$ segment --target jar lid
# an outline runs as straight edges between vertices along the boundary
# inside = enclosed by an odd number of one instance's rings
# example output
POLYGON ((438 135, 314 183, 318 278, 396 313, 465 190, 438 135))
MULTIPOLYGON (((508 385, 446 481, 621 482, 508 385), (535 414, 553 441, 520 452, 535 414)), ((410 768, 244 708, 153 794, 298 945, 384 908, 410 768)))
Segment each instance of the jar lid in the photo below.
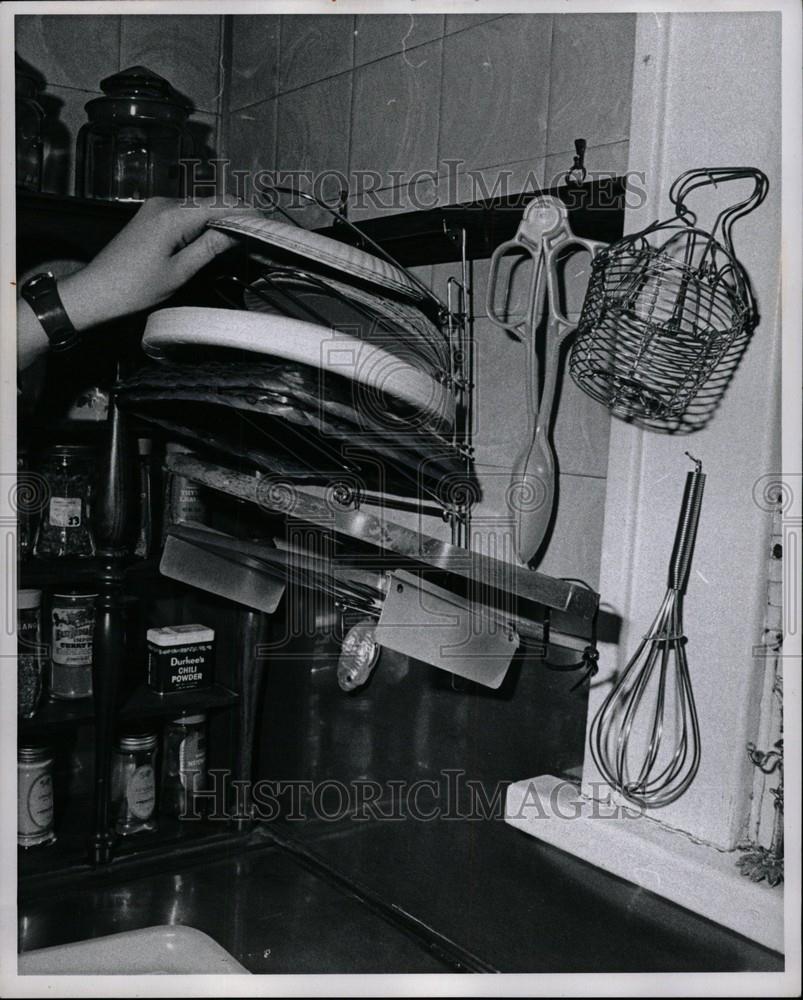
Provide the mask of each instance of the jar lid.
POLYGON ((45 452, 46 456, 59 457, 66 457, 80 459, 89 459, 94 457, 95 451, 93 447, 88 445, 68 444, 55 444, 47 448, 45 452))
POLYGON ((17 604, 18 610, 28 610, 38 608, 41 604, 41 600, 42 594, 41 590, 33 589, 22 589, 17 591, 17 604))
POLYGON ((49 747, 40 745, 23 745, 18 748, 18 761, 22 763, 39 763, 51 759, 51 752, 49 747))
POLYGON ((156 746, 157 736, 155 733, 140 733, 136 734, 128 734, 124 735, 119 738, 119 749, 122 751, 133 751, 138 750, 151 749, 156 746))
POLYGON ((138 454, 141 456, 146 456, 152 454, 152 439, 148 438, 142 437, 137 439, 138 454))
POLYGON ((82 600, 95 600, 99 596, 97 592, 69 591, 64 592, 55 592, 51 595, 53 599, 82 600))
POLYGON ((198 725, 206 722, 206 715, 202 713, 197 714, 183 714, 175 719, 171 720, 172 724, 187 725, 198 725))
POLYGON ((169 626, 148 629, 146 637, 148 642, 161 647, 169 647, 214 641, 215 632, 212 628, 199 624, 186 624, 188 625, 169 626))

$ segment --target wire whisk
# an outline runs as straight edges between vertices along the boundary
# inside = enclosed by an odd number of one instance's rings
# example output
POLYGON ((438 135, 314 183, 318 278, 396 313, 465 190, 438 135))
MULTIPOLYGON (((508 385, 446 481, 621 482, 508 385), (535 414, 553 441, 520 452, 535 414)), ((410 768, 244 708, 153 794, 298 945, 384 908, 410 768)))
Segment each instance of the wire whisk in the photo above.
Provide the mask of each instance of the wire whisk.
POLYGON ((696 467, 688 473, 668 576, 667 591, 649 632, 643 638, 619 679, 599 709, 591 725, 590 746, 596 766, 611 786, 629 800, 646 808, 661 808, 679 798, 692 783, 700 764, 700 732, 687 659, 682 617, 682 604, 690 570, 705 481, 700 461, 689 455, 696 467))

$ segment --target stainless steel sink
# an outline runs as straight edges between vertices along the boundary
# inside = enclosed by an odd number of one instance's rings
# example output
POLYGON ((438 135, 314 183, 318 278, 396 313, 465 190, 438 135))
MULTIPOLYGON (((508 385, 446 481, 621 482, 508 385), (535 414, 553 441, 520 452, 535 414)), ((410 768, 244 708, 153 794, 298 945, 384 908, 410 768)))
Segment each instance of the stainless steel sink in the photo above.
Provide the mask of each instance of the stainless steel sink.
POLYGON ((18 956, 18 973, 22 975, 93 975, 198 974, 248 974, 248 970, 208 935, 192 927, 176 925, 162 925, 31 951, 18 956))

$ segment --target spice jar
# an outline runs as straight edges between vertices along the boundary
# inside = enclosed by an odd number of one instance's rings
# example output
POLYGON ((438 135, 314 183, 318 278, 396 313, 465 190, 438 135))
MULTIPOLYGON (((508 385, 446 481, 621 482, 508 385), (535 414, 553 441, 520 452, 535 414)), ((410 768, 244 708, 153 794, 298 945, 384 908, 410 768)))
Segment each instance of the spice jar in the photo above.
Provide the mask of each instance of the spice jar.
POLYGON ((198 818, 194 806, 195 795, 205 785, 206 767, 206 715, 202 714, 184 714, 169 722, 165 728, 161 800, 163 813, 180 818, 198 818))
POLYGON ((81 197, 111 200, 141 200, 154 196, 178 197, 181 193, 180 160, 188 141, 184 127, 191 107, 165 79, 142 66, 133 66, 105 79, 99 84, 105 96, 96 98, 84 105, 90 121, 80 129, 77 142, 76 169, 76 194, 81 197))
POLYGON ((37 99, 42 88, 43 81, 40 74, 15 54, 15 114, 16 186, 37 192, 41 189, 43 150, 43 126, 45 114, 37 99))
MULTIPOLYGON (((206 493, 202 485, 184 476, 165 470, 164 489, 162 546, 164 543, 167 531, 174 524, 189 522, 205 523, 207 512, 206 493)), ((193 451, 180 443, 168 442, 165 450, 167 456, 179 454, 192 455, 193 451)))
POLYGON ((33 554, 39 558, 71 557, 84 558, 95 556, 95 543, 90 523, 92 488, 91 470, 94 451, 89 447, 73 445, 56 445, 48 451, 39 469, 48 484, 50 497, 39 524, 33 554))
POLYGON ((72 592, 53 594, 51 604, 51 657, 50 696, 57 699, 76 699, 89 697, 93 694, 92 680, 93 648, 96 593, 72 592))
POLYGON ((48 747, 25 745, 18 748, 18 844, 25 849, 39 844, 52 843, 55 839, 54 826, 54 802, 52 769, 53 759, 48 747))
POLYGON ((157 830, 157 823, 155 817, 156 803, 155 763, 157 739, 155 732, 122 735, 115 750, 112 780, 112 798, 116 813, 116 831, 124 836, 140 832, 157 830))
POLYGON ((37 710, 43 689, 43 649, 41 641, 41 590, 25 589, 17 593, 18 679, 17 697, 18 703, 18 717, 27 719, 32 718, 37 710))

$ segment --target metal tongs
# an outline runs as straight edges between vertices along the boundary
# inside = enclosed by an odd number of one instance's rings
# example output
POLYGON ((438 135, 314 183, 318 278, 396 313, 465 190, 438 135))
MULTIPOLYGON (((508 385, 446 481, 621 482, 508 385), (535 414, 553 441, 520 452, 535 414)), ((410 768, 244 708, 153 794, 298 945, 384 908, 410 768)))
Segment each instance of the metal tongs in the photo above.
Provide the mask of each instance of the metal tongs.
POLYGON ((558 198, 540 195, 527 205, 516 235, 496 249, 491 258, 487 298, 487 312, 491 322, 528 346, 530 368, 529 383, 529 404, 533 417, 533 434, 514 462, 508 494, 514 518, 514 546, 521 564, 527 564, 533 559, 545 536, 552 514, 555 475, 554 454, 549 438, 561 346, 578 325, 566 316, 561 307, 558 264, 571 248, 585 251, 593 258, 606 244, 575 236, 569 225, 567 208, 558 198), (503 310, 510 293, 510 275, 504 285, 499 276, 501 259, 512 252, 528 255, 533 263, 525 317, 513 320, 498 310, 499 292, 503 291, 503 310), (547 318, 544 352, 544 370, 542 394, 539 401, 539 370, 536 343, 536 330, 545 309, 547 318))

